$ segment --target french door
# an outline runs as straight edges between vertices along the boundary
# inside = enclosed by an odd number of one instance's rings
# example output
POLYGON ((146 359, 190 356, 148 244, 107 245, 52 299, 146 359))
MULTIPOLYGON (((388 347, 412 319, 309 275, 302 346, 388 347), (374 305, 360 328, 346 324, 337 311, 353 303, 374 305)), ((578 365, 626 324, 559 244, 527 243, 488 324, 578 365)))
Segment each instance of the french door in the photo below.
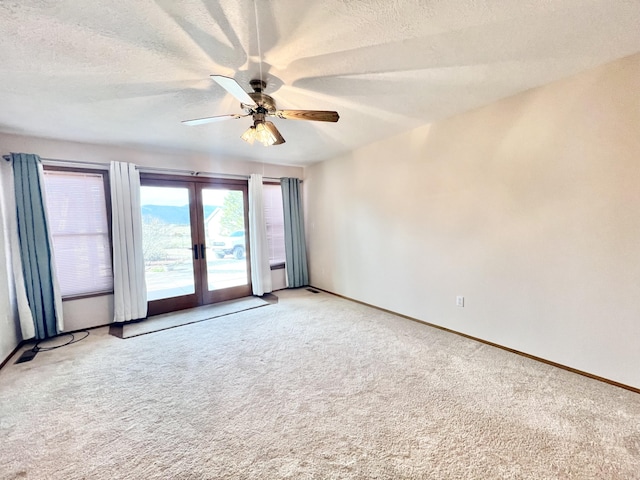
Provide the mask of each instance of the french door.
POLYGON ((141 178, 141 200, 143 231, 143 246, 147 288, 148 314, 153 315, 251 295, 250 270, 250 251, 248 239, 248 190, 246 181, 209 179, 196 179, 143 174, 141 178))

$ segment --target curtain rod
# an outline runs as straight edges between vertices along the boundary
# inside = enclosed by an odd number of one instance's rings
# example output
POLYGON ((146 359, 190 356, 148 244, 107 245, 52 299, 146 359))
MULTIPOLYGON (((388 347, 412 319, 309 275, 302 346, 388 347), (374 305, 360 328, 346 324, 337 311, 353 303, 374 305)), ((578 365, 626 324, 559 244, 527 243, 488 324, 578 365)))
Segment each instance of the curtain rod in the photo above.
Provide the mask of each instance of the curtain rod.
MULTIPOLYGON (((249 179, 251 175, 233 174, 200 171, 190 170, 172 169, 157 167, 152 167, 136 166, 136 169, 143 173, 146 172, 150 173, 155 172, 180 173, 187 174, 191 176, 210 176, 240 179, 249 179)), ((42 161, 46 163, 57 163, 81 165, 89 165, 98 167, 102 167, 102 169, 108 169, 110 163, 86 161, 80 161, 46 158, 41 158, 42 161)), ((279 181, 280 177, 271 177, 263 176, 263 179, 279 181)), ((3 158, 7 161, 11 160, 11 155, 3 155, 3 158)))

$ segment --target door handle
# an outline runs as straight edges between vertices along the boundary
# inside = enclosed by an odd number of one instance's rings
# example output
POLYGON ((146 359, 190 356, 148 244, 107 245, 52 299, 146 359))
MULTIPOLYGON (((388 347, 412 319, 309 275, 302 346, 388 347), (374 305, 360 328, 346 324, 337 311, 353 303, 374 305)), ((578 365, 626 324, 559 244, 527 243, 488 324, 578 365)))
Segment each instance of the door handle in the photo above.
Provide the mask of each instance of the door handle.
POLYGON ((205 259, 206 255, 205 245, 204 244, 200 244, 200 249, 201 255, 200 255, 203 260, 205 259))
POLYGON ((197 260, 198 260, 198 245, 196 244, 194 244, 193 249, 194 255, 194 259, 197 260))

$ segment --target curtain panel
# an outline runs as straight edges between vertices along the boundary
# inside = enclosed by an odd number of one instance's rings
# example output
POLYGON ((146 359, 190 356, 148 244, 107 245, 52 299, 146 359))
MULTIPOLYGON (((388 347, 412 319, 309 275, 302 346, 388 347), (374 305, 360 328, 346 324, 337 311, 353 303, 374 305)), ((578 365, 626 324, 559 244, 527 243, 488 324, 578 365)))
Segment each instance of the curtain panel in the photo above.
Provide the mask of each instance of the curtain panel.
MULTIPOLYGON (((55 336, 63 330, 62 301, 56 278, 52 244, 48 229, 45 200, 43 189, 43 170, 40 157, 34 154, 12 153, 11 158, 13 170, 18 242, 23 284, 31 313, 34 332, 22 325, 23 337, 43 339, 55 336)), ((22 293, 18 290, 18 301, 22 293)), ((16 284, 21 279, 16 278, 16 284)))
POLYGON ((134 164, 113 161, 110 166, 110 175, 112 210, 112 222, 114 281, 114 322, 121 322, 144 318, 147 314, 147 293, 145 280, 144 263, 142 244, 142 226, 140 196, 140 178, 134 164))
POLYGON ((300 189, 300 180, 296 178, 281 178, 281 184, 283 201, 286 263, 285 264, 287 280, 287 287, 294 288, 308 285, 309 283, 305 237, 301 192, 300 189))
POLYGON ((270 266, 265 217, 264 212, 263 189, 263 184, 262 175, 258 174, 252 174, 249 179, 249 243, 251 247, 251 269, 252 291, 254 295, 261 296, 272 291, 271 271, 270 266))
POLYGON ((11 156, 6 156, 7 161, 0 162, 0 222, 2 239, 4 248, 2 252, 7 268, 1 272, 6 275, 6 285, 12 309, 16 312, 21 334, 20 339, 30 339, 35 337, 35 327, 27 296, 24 280, 20 255, 20 244, 18 235, 14 179, 11 161, 11 156))

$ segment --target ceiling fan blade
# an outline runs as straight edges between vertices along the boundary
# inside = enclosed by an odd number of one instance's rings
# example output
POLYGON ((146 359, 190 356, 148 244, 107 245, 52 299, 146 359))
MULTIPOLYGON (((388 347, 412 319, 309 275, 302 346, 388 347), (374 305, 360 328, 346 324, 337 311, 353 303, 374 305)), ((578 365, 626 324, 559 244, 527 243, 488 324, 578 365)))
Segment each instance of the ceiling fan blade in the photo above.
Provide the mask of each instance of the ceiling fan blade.
POLYGON ((211 78, 215 81, 243 104, 251 106, 255 106, 255 102, 249 95, 238 83, 235 79, 229 77, 218 75, 211 75, 211 78))
POLYGON ((272 122, 266 121, 264 123, 265 128, 274 136, 276 140, 271 144, 274 145, 279 145, 285 143, 285 140, 280 133, 276 127, 272 122))
POLYGON ((235 119, 242 118, 249 115, 227 114, 229 115, 224 115, 209 117, 202 118, 198 119, 187 120, 180 122, 186 125, 192 126, 221 121, 226 120, 233 118, 235 119))
POLYGON ((335 122, 339 121, 339 116, 337 112, 333 111, 304 110, 277 110, 274 115, 280 118, 285 119, 308 120, 314 121, 335 122))

